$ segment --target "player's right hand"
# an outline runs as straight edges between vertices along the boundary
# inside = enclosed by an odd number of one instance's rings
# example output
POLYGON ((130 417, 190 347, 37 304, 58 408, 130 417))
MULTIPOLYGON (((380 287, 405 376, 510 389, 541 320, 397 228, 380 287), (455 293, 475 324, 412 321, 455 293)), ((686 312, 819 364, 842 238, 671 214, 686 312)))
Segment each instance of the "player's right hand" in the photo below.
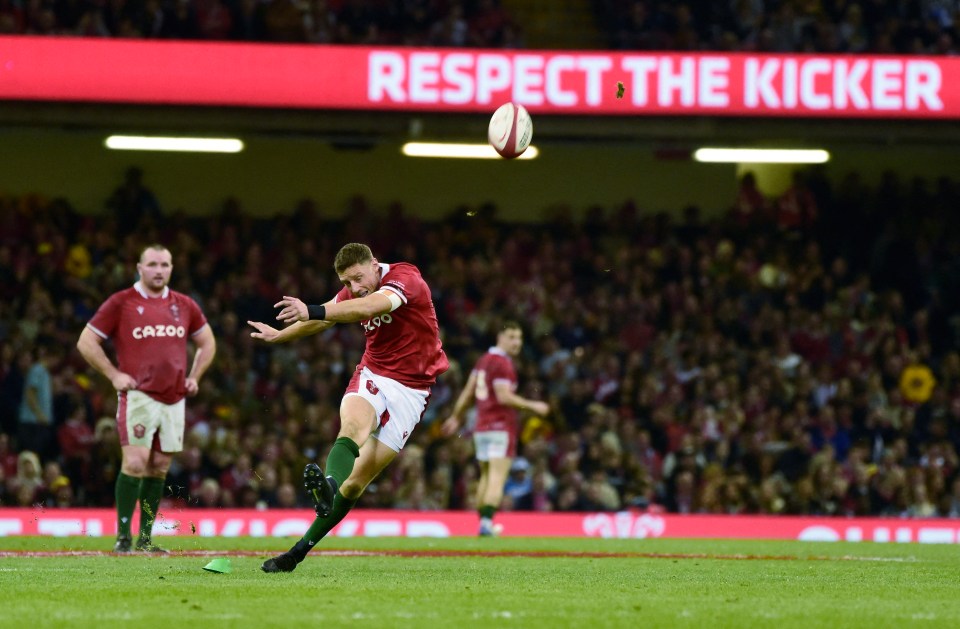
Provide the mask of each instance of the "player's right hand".
POLYGON ((460 423, 457 417, 451 416, 445 420, 441 427, 441 434, 445 437, 449 437, 456 433, 459 429, 460 423))
POLYGON ((118 372, 111 380, 112 384, 117 391, 125 391, 137 389, 137 381, 131 376, 123 372, 118 372))
POLYGON ((263 340, 269 343, 275 342, 280 333, 280 331, 264 323, 251 321, 247 321, 247 323, 258 331, 250 333, 252 338, 263 340))
POLYGON ((282 308, 281 312, 276 316, 277 320, 290 324, 300 321, 309 321, 309 316, 307 306, 303 301, 295 297, 289 296, 284 296, 283 299, 274 305, 275 308, 282 308))
POLYGON ((532 401, 529 406, 531 411, 536 415, 543 417, 549 414, 550 409, 549 405, 545 402, 539 401, 532 401))

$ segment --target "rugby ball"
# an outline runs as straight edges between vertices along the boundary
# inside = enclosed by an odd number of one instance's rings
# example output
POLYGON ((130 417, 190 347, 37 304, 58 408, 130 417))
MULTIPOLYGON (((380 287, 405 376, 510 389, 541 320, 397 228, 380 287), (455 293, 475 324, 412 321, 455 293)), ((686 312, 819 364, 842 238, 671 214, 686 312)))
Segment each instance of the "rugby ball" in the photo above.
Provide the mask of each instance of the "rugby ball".
POLYGON ((523 106, 508 102, 499 107, 492 116, 488 127, 488 141, 502 157, 512 159, 522 154, 528 147, 532 139, 533 129, 532 119, 527 111, 523 106))

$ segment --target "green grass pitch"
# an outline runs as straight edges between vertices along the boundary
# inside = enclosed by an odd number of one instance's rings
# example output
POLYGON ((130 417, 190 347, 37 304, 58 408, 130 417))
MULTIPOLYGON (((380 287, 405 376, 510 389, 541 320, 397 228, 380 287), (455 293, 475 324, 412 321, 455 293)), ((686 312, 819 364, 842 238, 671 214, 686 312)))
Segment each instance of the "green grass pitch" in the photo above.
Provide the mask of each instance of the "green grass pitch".
POLYGON ((112 547, 111 538, 0 537, 0 626, 7 627, 227 627, 547 627, 710 627, 960 627, 960 546, 949 545, 688 540, 632 540, 517 538, 481 539, 329 538, 291 574, 263 574, 258 567, 264 559, 289 547, 293 539, 176 537, 158 539, 175 552, 166 556, 96 554, 112 547), (222 575, 201 569, 215 557, 229 558, 233 571, 222 575))

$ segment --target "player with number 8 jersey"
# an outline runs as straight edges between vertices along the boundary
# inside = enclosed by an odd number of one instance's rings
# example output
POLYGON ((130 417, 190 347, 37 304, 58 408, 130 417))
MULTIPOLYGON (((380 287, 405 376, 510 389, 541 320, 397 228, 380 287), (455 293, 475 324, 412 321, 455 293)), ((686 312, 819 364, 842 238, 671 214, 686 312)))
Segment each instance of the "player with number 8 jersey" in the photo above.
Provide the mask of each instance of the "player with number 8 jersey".
POLYGON ((467 408, 476 399, 476 418, 474 430, 475 454, 480 466, 480 477, 477 490, 477 502, 480 519, 480 536, 496 535, 493 519, 503 498, 504 485, 517 450, 518 427, 517 410, 525 410, 545 416, 550 410, 545 402, 525 398, 516 394, 517 376, 512 359, 519 355, 523 340, 520 325, 515 322, 505 322, 499 332, 496 345, 477 361, 461 394, 458 398, 451 415, 443 424, 442 431, 445 436, 452 436, 461 427, 467 408))
POLYGON ((476 375, 475 397, 476 401, 476 418, 474 428, 475 433, 495 431, 506 431, 510 437, 506 454, 513 458, 516 454, 518 422, 516 408, 500 403, 493 390, 494 386, 501 385, 509 387, 510 391, 515 392, 518 384, 518 379, 514 365, 508 354, 497 346, 493 346, 477 362, 473 370, 476 375))

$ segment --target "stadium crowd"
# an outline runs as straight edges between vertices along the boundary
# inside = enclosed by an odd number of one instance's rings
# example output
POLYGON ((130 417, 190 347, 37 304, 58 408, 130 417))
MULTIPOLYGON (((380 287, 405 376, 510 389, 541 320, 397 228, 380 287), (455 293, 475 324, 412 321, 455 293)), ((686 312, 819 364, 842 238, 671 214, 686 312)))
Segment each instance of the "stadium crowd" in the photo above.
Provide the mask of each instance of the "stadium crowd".
MULTIPOLYGON (((498 0, 190 0, 0 0, 0 34, 58 35, 63 36, 221 40, 344 44, 522 48, 527 45, 522 26, 498 0)), ((667 2, 656 0, 592 0, 596 23, 610 48, 629 50, 702 50, 843 53, 957 54, 958 3, 945 0, 748 0, 667 2)))
POLYGON ((546 511, 644 509, 674 512, 960 516, 960 350, 956 300, 960 292, 958 182, 901 181, 889 172, 877 187, 866 187, 855 172, 833 185, 821 170, 798 172, 792 186, 778 198, 766 198, 747 173, 727 212, 706 218, 693 206, 678 218, 626 202, 616 208, 551 208, 537 225, 504 223, 491 205, 457 207, 442 221, 422 222, 400 205, 373 209, 359 196, 342 212, 322 210, 310 199, 271 218, 255 218, 230 198, 216 217, 197 217, 163 210, 135 168, 97 216, 75 212, 67 200, 33 195, 0 199, 0 504, 111 506, 120 453, 115 423, 116 395, 107 381, 89 370, 74 347, 80 331, 104 296, 133 282, 133 265, 143 245, 161 241, 175 254, 172 286, 200 302, 220 341, 216 361, 188 406, 186 446, 170 471, 164 507, 308 507, 297 486, 304 463, 324 458, 338 430, 337 403, 363 346, 360 326, 336 326, 312 341, 271 347, 251 340, 246 320, 272 321, 275 301, 285 293, 323 301, 338 290, 337 276, 324 264, 344 242, 367 241, 382 261, 414 261, 431 284, 451 369, 438 383, 423 421, 393 467, 363 497, 360 505, 428 510, 472 508, 477 470, 468 436, 443 440, 439 429, 475 360, 491 344, 501 319, 523 321, 527 340, 518 366, 523 396, 549 400, 554 410, 546 417, 523 416, 520 453, 508 479, 506 509, 546 511))
POLYGON ((724 2, 697 0, 676 3, 650 0, 594 0, 611 48, 631 50, 705 50, 821 53, 931 54, 955 55, 960 26, 957 3, 943 0, 731 0, 724 2))
POLYGON ((523 47, 522 35, 498 0, 118 0, 102 1, 80 0, 0 0, 0 34, 13 34, 196 40, 223 40, 336 44, 504 47, 523 47))

